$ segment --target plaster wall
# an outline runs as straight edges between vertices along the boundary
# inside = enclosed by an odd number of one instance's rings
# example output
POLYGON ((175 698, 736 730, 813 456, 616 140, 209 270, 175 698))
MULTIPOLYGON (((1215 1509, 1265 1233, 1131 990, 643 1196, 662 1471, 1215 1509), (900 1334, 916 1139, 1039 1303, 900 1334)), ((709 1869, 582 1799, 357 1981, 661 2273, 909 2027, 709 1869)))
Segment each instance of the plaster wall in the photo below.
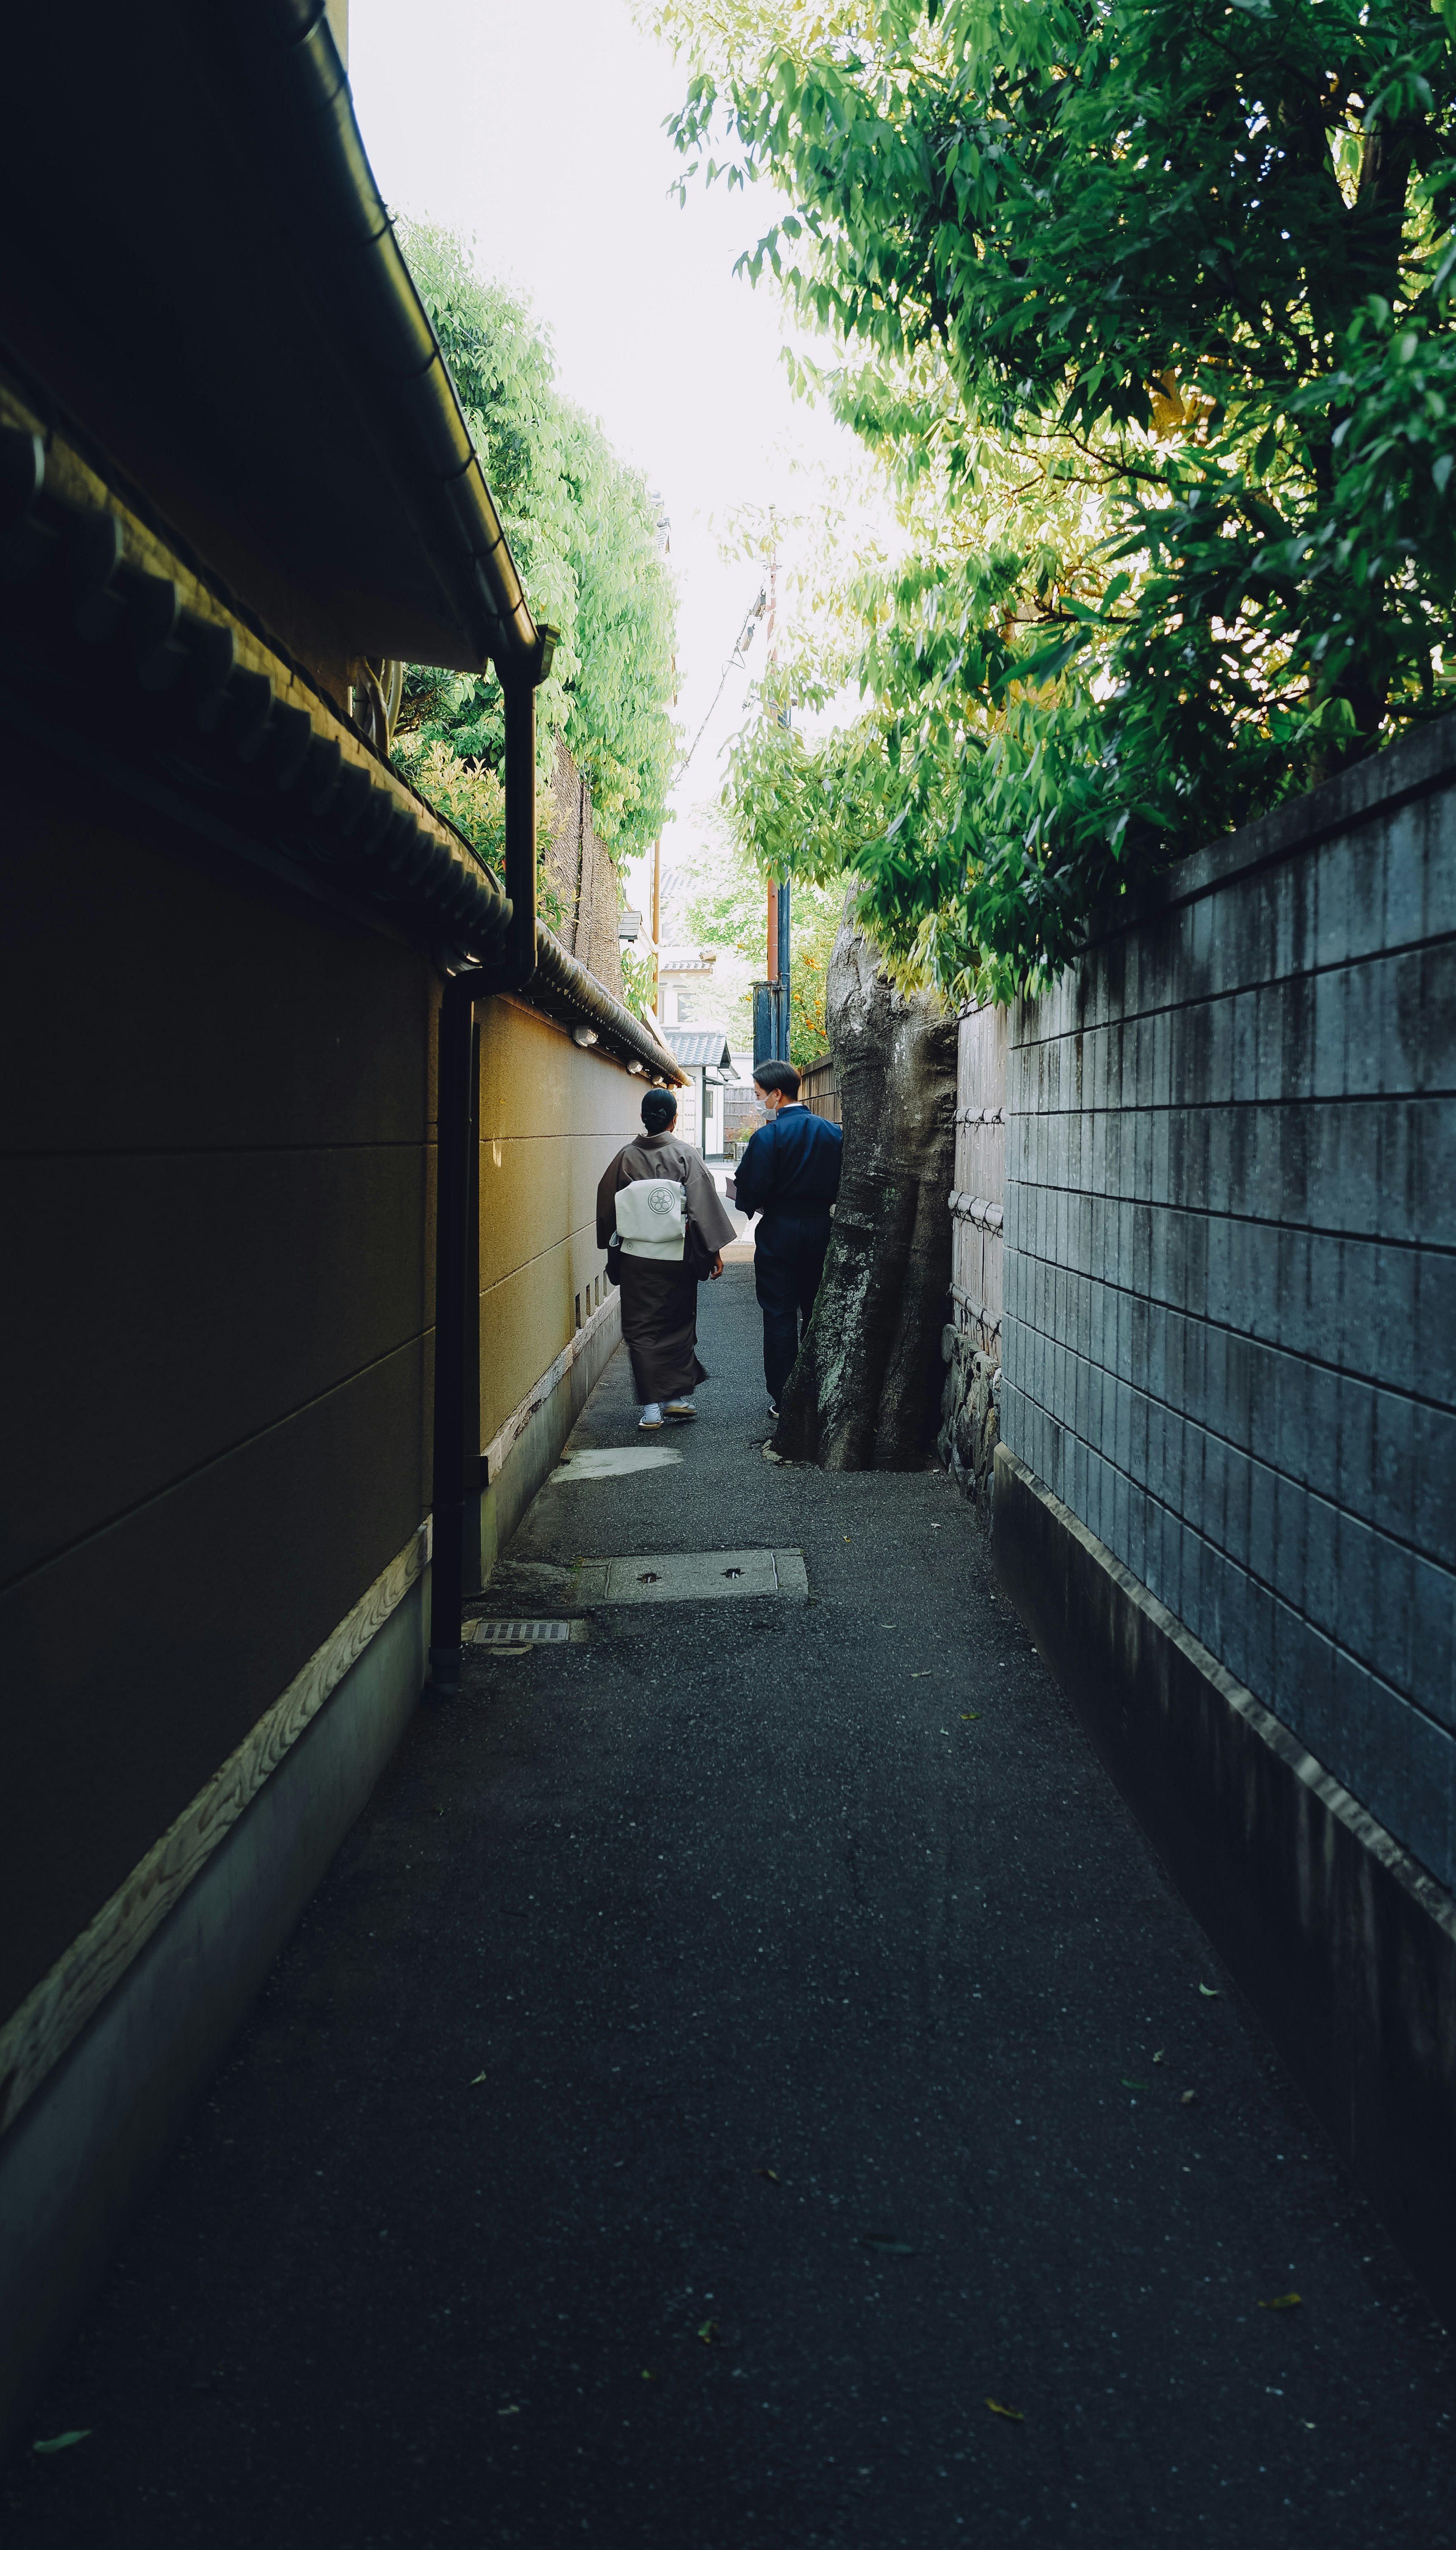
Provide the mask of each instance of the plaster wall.
POLYGON ((479 1294, 480 1302, 479 1447, 486 1447, 606 1294, 606 1254, 596 1244, 596 1189, 609 1160, 640 1129, 640 1101, 646 1084, 597 1048, 585 1048, 519 999, 497 999, 481 1004, 479 1090, 479 1294))
POLYGON ((5 1422, 0 1455, 0 2022, 17 2008, 419 1527, 429 1506, 435 975, 426 954, 237 860, 103 786, 34 755, 7 772, 4 952, 0 956, 0 1188, 9 1243, 0 1258, 5 1422))

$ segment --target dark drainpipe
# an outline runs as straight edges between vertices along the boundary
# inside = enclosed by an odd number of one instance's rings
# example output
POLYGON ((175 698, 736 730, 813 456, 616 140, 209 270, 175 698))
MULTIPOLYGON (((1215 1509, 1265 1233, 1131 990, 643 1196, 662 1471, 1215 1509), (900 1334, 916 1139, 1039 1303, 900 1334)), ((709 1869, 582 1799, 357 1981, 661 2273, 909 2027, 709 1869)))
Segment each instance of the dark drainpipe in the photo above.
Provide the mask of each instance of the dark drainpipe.
POLYGON ((456 970, 445 982, 439 1013, 437 1083, 437 1251, 432 1600, 430 1679, 437 1696, 448 1697, 458 1690, 461 1663, 467 1456, 465 1388, 467 1321, 479 1311, 468 1299, 471 1147, 475 1134, 472 1080, 474 1005, 483 996, 528 987, 536 969, 535 688, 548 672, 555 633, 542 630, 540 644, 526 664, 500 666, 505 702, 506 891, 512 912, 501 960, 456 970))

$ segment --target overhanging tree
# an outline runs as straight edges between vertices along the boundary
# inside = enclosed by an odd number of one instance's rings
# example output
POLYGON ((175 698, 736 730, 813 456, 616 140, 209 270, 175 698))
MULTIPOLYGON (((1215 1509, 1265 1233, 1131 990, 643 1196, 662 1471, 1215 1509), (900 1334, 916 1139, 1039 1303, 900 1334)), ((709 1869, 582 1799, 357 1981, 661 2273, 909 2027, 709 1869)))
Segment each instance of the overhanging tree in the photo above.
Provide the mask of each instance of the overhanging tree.
POLYGON ((695 60, 676 138, 694 166, 774 187, 785 204, 749 255, 841 349, 822 386, 891 466, 925 535, 911 565, 860 588, 870 710, 850 761, 876 760, 888 819, 851 846, 865 917, 886 949, 952 991, 1007 991, 1065 961, 1108 887, 1297 792, 1440 707, 1452 681, 1448 620, 1456 578, 1456 336, 1450 317, 1455 1, 1396 0, 970 0, 816 9, 795 0, 677 0, 653 13, 695 60))
MULTIPOLYGON (((561 738, 591 787, 594 829, 618 866, 625 866, 655 839, 663 824, 678 739, 673 722, 675 600, 654 499, 641 476, 618 459, 599 426, 556 389, 550 343, 525 303, 477 275, 465 245, 442 229, 401 224, 401 242, 440 343, 534 609, 560 632, 552 669, 537 701, 541 777, 547 779, 561 738)), ((504 754, 504 705, 493 669, 474 677, 415 666, 408 668, 396 753, 409 776, 490 856, 498 852, 505 823, 498 773, 504 754)))

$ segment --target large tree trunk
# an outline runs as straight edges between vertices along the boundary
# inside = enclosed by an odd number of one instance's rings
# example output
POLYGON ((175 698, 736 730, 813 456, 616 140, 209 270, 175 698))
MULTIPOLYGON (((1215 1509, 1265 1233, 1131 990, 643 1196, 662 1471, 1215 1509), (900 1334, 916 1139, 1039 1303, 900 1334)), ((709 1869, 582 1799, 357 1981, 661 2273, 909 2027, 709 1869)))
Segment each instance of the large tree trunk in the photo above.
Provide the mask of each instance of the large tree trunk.
POLYGON ((833 1468, 919 1469, 933 1455, 941 1394, 941 1342, 950 1277, 949 1190, 953 1182, 957 1060, 957 1026, 932 995, 902 996, 879 972, 875 948, 846 921, 835 943, 828 974, 827 1013, 844 1136, 842 1180, 824 1276, 811 1324, 783 1400, 774 1447, 781 1455, 833 1468))

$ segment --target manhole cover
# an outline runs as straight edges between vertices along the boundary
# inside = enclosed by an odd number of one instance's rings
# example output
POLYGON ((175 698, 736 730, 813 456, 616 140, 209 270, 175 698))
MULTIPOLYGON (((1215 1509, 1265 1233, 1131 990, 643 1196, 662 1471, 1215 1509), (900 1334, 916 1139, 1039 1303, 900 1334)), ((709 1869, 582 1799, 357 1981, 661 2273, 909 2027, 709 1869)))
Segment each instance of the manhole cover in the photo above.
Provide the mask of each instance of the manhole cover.
POLYGON ((606 1582, 602 1593, 576 1597, 596 1602, 650 1604, 711 1601, 739 1602, 757 1597, 785 1596, 804 1601, 809 1591, 803 1556, 798 1550, 726 1548, 697 1552, 635 1552, 601 1562, 578 1562, 578 1580, 587 1566, 605 1565, 606 1582))

